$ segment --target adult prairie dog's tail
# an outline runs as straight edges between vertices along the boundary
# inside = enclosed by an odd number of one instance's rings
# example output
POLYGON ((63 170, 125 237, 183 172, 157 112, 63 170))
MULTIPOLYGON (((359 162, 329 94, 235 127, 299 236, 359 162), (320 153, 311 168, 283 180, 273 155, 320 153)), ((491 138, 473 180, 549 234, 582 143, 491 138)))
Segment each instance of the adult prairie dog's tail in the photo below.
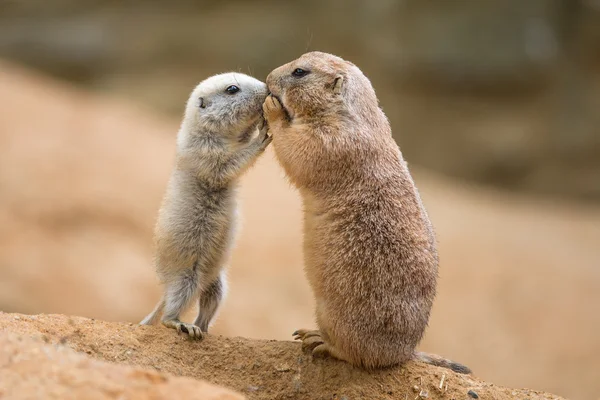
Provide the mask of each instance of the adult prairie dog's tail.
POLYGON ((153 325, 157 323, 160 317, 163 312, 165 305, 165 301, 164 296, 163 296, 152 312, 143 319, 140 323, 140 325, 153 325))
POLYGON ((455 372, 463 374, 470 374, 471 370, 466 366, 461 364, 444 358, 440 356, 423 352, 414 352, 414 359, 420 361, 424 362, 431 365, 447 368, 455 372))

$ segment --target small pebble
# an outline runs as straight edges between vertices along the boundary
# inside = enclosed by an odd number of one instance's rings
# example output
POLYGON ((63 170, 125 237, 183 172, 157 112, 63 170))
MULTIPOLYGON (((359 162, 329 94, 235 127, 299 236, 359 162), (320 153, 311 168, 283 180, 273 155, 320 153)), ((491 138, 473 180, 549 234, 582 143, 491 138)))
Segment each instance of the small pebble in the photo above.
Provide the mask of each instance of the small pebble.
POLYGON ((283 364, 275 367, 276 371, 281 372, 286 372, 290 371, 291 368, 287 364, 283 364))
POLYGON ((474 399, 478 399, 479 398, 478 394, 474 391, 473 390, 469 390, 467 394, 472 398, 474 399))
POLYGON ((412 388, 413 392, 418 393, 420 390, 420 388, 416 385, 415 384, 412 388))

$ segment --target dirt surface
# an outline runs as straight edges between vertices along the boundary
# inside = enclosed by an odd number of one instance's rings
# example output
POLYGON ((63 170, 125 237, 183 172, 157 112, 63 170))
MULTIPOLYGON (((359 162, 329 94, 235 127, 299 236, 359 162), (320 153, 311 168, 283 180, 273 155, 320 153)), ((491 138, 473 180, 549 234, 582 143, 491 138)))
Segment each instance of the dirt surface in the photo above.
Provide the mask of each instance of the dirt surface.
MULTIPOLYGON (((152 266, 152 228, 171 167, 178 121, 165 118, 121 100, 94 95, 0 62, 0 104, 3 110, 0 120, 0 310, 30 314, 55 313, 86 316, 103 320, 137 322, 150 310, 161 295, 152 266)), ((429 328, 419 349, 437 353, 470 366, 483 379, 507 386, 541 389, 575 399, 596 399, 600 390, 600 344, 597 333, 600 329, 600 252, 600 208, 567 202, 553 202, 467 185, 412 168, 438 236, 441 259, 439 289, 429 328)), ((301 204, 269 150, 243 180, 240 194, 243 226, 230 265, 230 291, 213 332, 228 336, 288 340, 295 329, 314 327, 313 299, 302 269, 301 204)))
MULTIPOLYGON (((99 360, 139 367, 145 367, 176 375, 195 378, 232 388, 244 394, 250 399, 396 399, 401 398, 466 399, 470 390, 483 399, 559 399, 559 397, 537 391, 509 389, 483 382, 474 377, 456 374, 448 370, 412 361, 401 367, 369 373, 335 360, 312 360, 310 356, 301 353, 300 343, 222 337, 210 335, 200 342, 193 342, 165 328, 114 323, 59 315, 40 315, 34 316, 0 313, 0 328, 4 331, 34 337, 53 344, 60 344, 99 360)), ((11 379, 14 375, 23 374, 26 369, 49 371, 48 375, 36 375, 36 379, 53 381, 60 380, 61 375, 73 371, 75 382, 68 378, 59 384, 60 388, 76 386, 88 380, 101 387, 126 387, 141 393, 153 384, 163 393, 176 389, 178 398, 187 398, 185 392, 179 392, 179 384, 187 391, 193 384, 188 380, 171 380, 163 375, 89 361, 83 357, 61 349, 46 350, 48 346, 42 346, 44 355, 36 351, 39 342, 25 352, 17 339, 8 340, 8 350, 4 345, 7 341, 4 334, 0 340, 1 360, 17 351, 7 369, 10 382, 16 382, 28 391, 36 387, 29 382, 11 379), (41 361, 28 366, 24 359, 41 361), (59 364, 61 371, 52 371, 54 364, 59 364)), ((97 398, 118 398, 116 395, 97 398)))
POLYGON ((243 396, 237 394, 232 391, 210 384, 188 378, 176 377, 150 369, 135 368, 91 359, 87 356, 78 353, 63 345, 49 345, 40 339, 4 332, 0 334, 0 399, 20 400, 31 399, 60 400, 75 399, 88 399, 93 400, 114 399, 147 400, 172 399, 175 392, 182 398, 204 400, 242 400, 243 396))

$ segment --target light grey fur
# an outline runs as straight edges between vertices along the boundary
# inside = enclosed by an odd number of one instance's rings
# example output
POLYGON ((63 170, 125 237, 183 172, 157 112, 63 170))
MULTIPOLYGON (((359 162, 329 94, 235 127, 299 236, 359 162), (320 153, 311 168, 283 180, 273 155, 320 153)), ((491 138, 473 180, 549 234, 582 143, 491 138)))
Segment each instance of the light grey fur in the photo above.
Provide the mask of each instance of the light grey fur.
POLYGON ((175 168, 171 176, 159 215, 156 228, 156 266, 159 277, 164 287, 164 295, 154 310, 140 324, 155 324, 162 312, 162 323, 166 326, 188 334, 191 338, 201 338, 214 318, 226 292, 226 280, 224 267, 234 240, 237 210, 235 197, 238 178, 250 167, 271 141, 261 117, 262 104, 267 94, 265 84, 244 74, 228 73, 210 77, 195 88, 187 104, 185 114, 177 139, 177 159, 175 168), (194 324, 182 323, 179 315, 195 301, 199 303, 199 313, 194 324), (241 90, 231 95, 225 90, 233 84, 241 90), (260 124, 259 136, 252 140, 252 134, 260 124))

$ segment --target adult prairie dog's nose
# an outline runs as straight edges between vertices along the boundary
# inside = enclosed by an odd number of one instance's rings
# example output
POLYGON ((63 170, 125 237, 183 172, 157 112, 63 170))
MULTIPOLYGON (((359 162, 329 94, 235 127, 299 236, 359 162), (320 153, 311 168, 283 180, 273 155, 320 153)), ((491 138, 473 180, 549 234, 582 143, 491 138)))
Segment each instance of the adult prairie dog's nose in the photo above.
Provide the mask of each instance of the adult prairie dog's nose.
POLYGON ((273 71, 268 75, 266 79, 267 89, 269 93, 269 95, 273 95, 278 96, 280 93, 278 81, 275 74, 273 73, 277 71, 273 71))
POLYGON ((273 78, 273 72, 271 72, 267 77, 265 82, 266 82, 268 92, 270 93, 268 94, 272 94, 273 78))

